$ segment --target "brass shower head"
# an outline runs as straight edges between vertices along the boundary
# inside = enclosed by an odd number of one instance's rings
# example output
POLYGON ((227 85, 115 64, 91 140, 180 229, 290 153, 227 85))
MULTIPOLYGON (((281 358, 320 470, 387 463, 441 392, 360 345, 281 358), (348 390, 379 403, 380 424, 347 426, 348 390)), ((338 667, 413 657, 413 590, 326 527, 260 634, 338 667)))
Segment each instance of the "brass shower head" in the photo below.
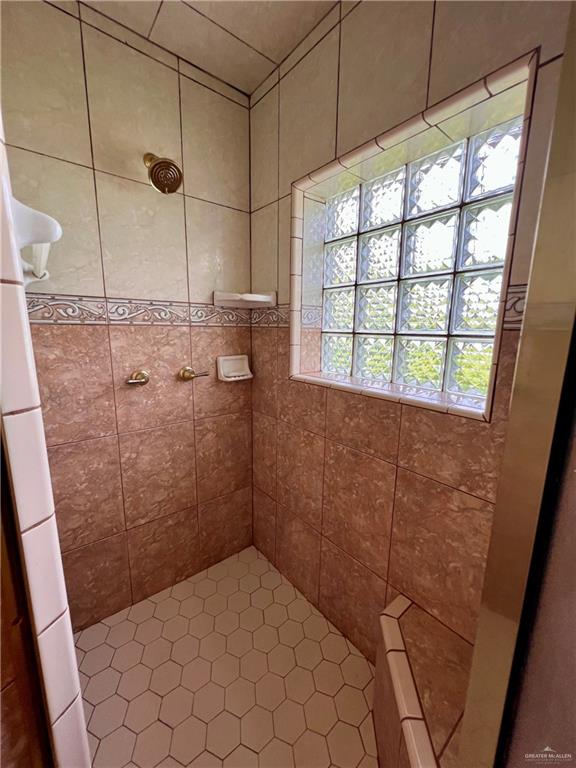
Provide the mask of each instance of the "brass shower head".
POLYGON ((151 153, 146 153, 143 159, 145 164, 148 169, 148 175, 150 183, 155 189, 164 194, 170 194, 176 192, 182 184, 182 172, 175 162, 167 158, 158 157, 151 153))

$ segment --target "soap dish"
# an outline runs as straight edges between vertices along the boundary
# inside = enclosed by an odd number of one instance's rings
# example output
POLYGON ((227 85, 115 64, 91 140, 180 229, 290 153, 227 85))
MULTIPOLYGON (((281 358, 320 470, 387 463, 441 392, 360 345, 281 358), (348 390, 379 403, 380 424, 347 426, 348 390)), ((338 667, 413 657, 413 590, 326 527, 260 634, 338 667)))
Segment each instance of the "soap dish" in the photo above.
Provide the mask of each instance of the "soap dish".
POLYGON ((254 377, 250 369, 247 355, 237 355, 235 356, 221 356, 217 357, 217 370, 219 380, 229 382, 250 379, 254 377))

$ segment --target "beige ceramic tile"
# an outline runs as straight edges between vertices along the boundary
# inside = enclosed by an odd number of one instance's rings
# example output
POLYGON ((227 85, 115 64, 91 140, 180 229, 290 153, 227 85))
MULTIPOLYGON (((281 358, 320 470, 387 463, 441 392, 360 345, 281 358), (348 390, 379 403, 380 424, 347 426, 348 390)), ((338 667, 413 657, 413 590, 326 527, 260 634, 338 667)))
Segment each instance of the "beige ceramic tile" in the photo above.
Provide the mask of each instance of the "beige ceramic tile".
POLYGON ((169 68, 87 26, 84 31, 87 82, 95 166, 99 169, 140 181, 147 181, 147 170, 143 163, 143 155, 147 152, 171 158, 181 164, 180 149, 178 75, 169 68))
POLYGON ((147 36, 150 31, 153 22, 160 5, 160 0, 140 0, 130 2, 125 0, 91 0, 88 4, 95 9, 106 15, 111 17, 117 21, 142 35, 147 36))
POLYGON ((249 94, 261 83, 274 68, 274 63, 184 3, 169 2, 163 4, 151 35, 151 39, 171 51, 228 83, 249 94))
POLYGON ((278 304, 287 304, 290 300, 290 250, 291 196, 286 196, 279 201, 278 241, 278 304))
POLYGON ((262 12, 262 6, 249 3, 241 7, 233 2, 223 3, 219 1, 191 0, 190 4, 259 51, 276 62, 280 62, 288 54, 331 8, 334 3, 329 0, 316 0, 312 2, 270 3, 266 6, 266 13, 262 12))
MULTIPOLYGON (((11 180, 14 196, 23 203, 49 214, 58 220, 63 230, 62 238, 51 246, 48 265, 49 279, 32 284, 28 290, 35 292, 100 296, 104 294, 93 172, 83 167, 22 150, 9 148, 8 153, 11 180)), ((21 252, 25 260, 31 255, 31 249, 27 248, 21 252)))
POLYGON ((333 29, 280 83, 280 195, 288 194, 292 182, 330 161, 335 155, 335 143, 338 60, 338 31, 333 29))
POLYGON ((378 3, 364 3, 342 21, 338 120, 338 154, 349 151, 366 141, 422 111, 426 105, 429 52, 433 6, 433 2, 417 3, 394 2, 378 3))
POLYGON ((20 146, 87 165, 91 163, 90 143, 83 71, 79 22, 45 3, 37 2, 15 2, 2 5, 2 110, 7 141, 20 146))
POLYGON ((253 292, 268 292, 277 290, 278 276, 278 203, 273 203, 251 214, 251 286, 253 292))
POLYGON ((188 301, 185 231, 184 220, 184 201, 181 195, 161 195, 149 186, 97 172, 98 198, 106 288, 106 294, 110 297, 121 297, 181 301, 188 301))
POLYGON ((250 110, 251 174, 251 209, 259 208, 275 200, 278 195, 278 108, 279 88, 275 87, 250 110))
POLYGON ((184 163, 184 185, 186 194, 243 210, 249 210, 249 114, 248 110, 216 93, 186 78, 181 78, 182 120, 184 163))
POLYGON ((189 276, 190 284, 190 301, 195 302, 212 303, 214 290, 237 292, 250 291, 250 267, 249 214, 240 211, 186 197, 186 222, 188 241, 189 276))
POLYGON ((561 53, 563 49, 570 6, 563 2, 501 3, 487 3, 476 0, 472 2, 451 2, 438 4, 436 10, 431 70, 429 103, 433 104, 538 46, 542 46, 541 57, 544 61, 561 53))

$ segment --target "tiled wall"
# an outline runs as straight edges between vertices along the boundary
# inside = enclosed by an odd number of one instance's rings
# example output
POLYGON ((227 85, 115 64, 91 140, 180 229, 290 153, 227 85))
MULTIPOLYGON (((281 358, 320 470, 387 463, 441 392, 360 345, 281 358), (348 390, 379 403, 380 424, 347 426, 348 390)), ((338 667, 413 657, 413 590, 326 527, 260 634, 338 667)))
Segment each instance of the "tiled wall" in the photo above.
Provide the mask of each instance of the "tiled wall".
POLYGON ((49 253, 50 279, 30 285, 28 298, 61 547, 72 619, 75 627, 83 627, 192 573, 252 542, 250 383, 223 384, 216 379, 216 355, 250 353, 249 313, 221 311, 210 306, 214 289, 243 291, 250 286, 249 221, 249 113, 247 96, 204 74, 200 85, 192 67, 83 6, 66 2, 64 11, 44 2, 15 2, 2 5, 3 112, 14 196, 61 221, 64 235, 49 253), (173 158, 184 170, 184 187, 176 194, 164 197, 149 186, 142 157, 146 151, 173 158), (211 374, 192 383, 177 380, 177 372, 186 364, 211 374), (130 388, 124 382, 137 367, 151 371, 149 385, 130 388))
MULTIPOLYGON (((491 423, 288 380, 288 329, 253 326, 254 542, 319 608, 371 658, 375 656, 378 614, 399 592, 409 597, 421 610, 438 619, 462 644, 473 644, 503 443, 519 328, 503 332, 491 423)), ((489 3, 361 3, 341 3, 251 97, 252 285, 259 290, 278 290, 281 304, 289 299, 290 183, 540 45, 540 55, 509 289, 524 294, 540 201, 568 11, 563 3, 509 5, 489 3)))

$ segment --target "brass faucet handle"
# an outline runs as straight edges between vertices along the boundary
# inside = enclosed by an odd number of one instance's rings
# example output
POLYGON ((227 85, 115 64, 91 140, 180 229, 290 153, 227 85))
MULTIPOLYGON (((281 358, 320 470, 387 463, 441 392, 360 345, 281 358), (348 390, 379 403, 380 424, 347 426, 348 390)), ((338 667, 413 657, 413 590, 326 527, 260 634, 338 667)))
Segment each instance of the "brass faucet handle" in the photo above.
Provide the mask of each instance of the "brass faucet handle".
POLYGON ((138 385, 142 386, 148 383, 150 379, 150 375, 148 371, 144 370, 136 370, 132 372, 131 377, 126 380, 126 384, 131 385, 138 385))
POLYGON ((177 377, 183 381, 190 381, 196 378, 209 376, 209 371, 207 371, 196 373, 192 367, 188 366, 183 366, 180 370, 177 377))

